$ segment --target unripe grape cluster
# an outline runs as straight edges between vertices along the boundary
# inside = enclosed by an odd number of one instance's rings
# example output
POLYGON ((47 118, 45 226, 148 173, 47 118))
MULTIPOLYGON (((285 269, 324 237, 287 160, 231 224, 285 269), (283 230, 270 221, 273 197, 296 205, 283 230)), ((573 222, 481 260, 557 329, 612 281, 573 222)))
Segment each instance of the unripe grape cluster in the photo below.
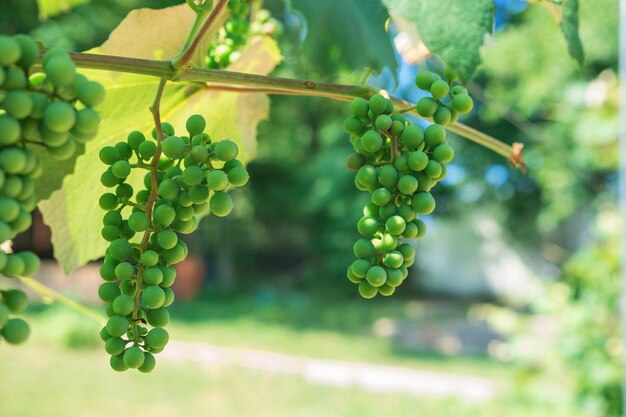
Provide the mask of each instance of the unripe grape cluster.
MULTIPOLYGON (((431 124, 424 130, 400 114, 394 114, 393 102, 377 93, 368 100, 361 98, 354 99, 350 105, 351 116, 344 121, 344 129, 351 135, 350 140, 356 152, 349 156, 347 162, 348 168, 356 172, 355 184, 358 189, 370 193, 370 200, 363 209, 363 217, 358 221, 357 228, 362 237, 354 245, 353 250, 357 259, 348 267, 347 276, 350 281, 358 285, 358 292, 365 298, 372 298, 379 294, 389 297, 408 276, 408 268, 415 262, 415 247, 401 240, 423 237, 426 232, 426 225, 419 216, 432 213, 435 208, 435 200, 430 192, 433 187, 446 176, 446 165, 454 158, 454 151, 446 140, 446 132, 441 123, 431 124)), ((417 86, 434 89, 437 94, 429 98, 438 106, 446 109, 447 104, 440 102, 442 87, 433 88, 439 80, 431 73, 417 75, 417 86), (432 80, 428 86, 424 80, 427 76, 432 80)), ((458 113, 470 111, 472 106, 454 110, 458 113)))
POLYGON ((103 218, 102 237, 110 243, 99 275, 106 281, 99 288, 99 296, 107 305, 108 322, 101 332, 106 351, 111 355, 110 364, 115 371, 122 371, 132 368, 149 373, 155 366, 154 354, 162 351, 170 338, 165 328, 171 318, 167 309, 175 299, 171 287, 176 277, 174 265, 184 260, 189 252, 187 246, 178 234, 189 234, 197 228, 200 217, 212 213, 219 217, 228 216, 234 205, 227 191, 229 187, 240 187, 248 183, 249 173, 237 158, 238 146, 230 140, 214 142, 204 130, 207 124, 201 115, 193 115, 185 122, 189 136, 176 136, 173 127, 167 123, 162 123, 163 139, 157 139, 158 133, 153 129, 151 140, 136 130, 129 134, 126 141, 105 147, 100 151, 100 159, 108 167, 101 177, 102 184, 113 190, 102 195, 99 204, 106 212, 103 218), (142 190, 135 192, 127 180, 134 169, 146 169, 142 190))
MULTIPOLYGON (((41 146, 54 158, 63 160, 72 157, 76 151, 76 144, 85 142, 96 135, 100 119, 97 112, 91 107, 98 105, 104 98, 104 89, 97 83, 88 81, 84 76, 77 74, 75 65, 64 50, 56 48, 48 50, 42 57, 42 71, 35 71, 34 67, 39 61, 39 46, 24 34, 11 37, 0 35, 0 242, 13 239, 16 235, 29 229, 32 221, 30 212, 36 207, 35 190, 35 180, 42 175, 42 164, 30 147, 41 146)), ((29 334, 28 325, 20 319, 8 318, 8 312, 15 315, 25 308, 27 299, 23 293, 10 290, 2 293, 3 304, 0 304, 0 322, 4 338, 11 343, 21 343, 29 334)), ((36 273, 40 265, 40 259, 32 252, 10 254, 0 251, 0 273, 8 277, 31 276, 36 273)))
POLYGON ((251 14, 251 6, 249 0, 230 0, 228 4, 228 8, 230 15, 224 26, 220 29, 215 40, 210 46, 207 52, 207 67, 213 69, 222 69, 233 63, 240 57, 241 51, 245 46, 249 37, 258 36, 278 36, 282 30, 282 26, 279 21, 273 18, 268 10, 261 9, 251 14))

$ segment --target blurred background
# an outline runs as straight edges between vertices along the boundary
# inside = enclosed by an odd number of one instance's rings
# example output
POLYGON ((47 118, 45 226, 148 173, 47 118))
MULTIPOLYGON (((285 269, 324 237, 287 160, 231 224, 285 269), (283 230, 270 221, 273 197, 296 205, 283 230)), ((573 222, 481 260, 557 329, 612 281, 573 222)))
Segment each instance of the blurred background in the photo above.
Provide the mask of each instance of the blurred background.
MULTIPOLYGON (((622 416, 622 348, 618 316, 620 220, 616 204, 618 156, 618 1, 610 0, 580 1, 580 25, 587 58, 582 67, 570 58, 562 35, 550 12, 520 0, 497 0, 496 33, 482 50, 483 64, 468 87, 478 105, 463 122, 508 142, 524 142, 528 173, 524 176, 497 155, 463 139, 452 138, 457 156, 444 183, 434 190, 439 208, 428 218, 428 235, 414 243, 419 253, 409 279, 391 299, 362 300, 345 276, 365 195, 354 188, 352 175, 343 165, 351 147, 341 127, 347 105, 320 99, 273 96, 270 120, 259 125, 259 157, 249 165, 251 183, 233 193, 235 209, 229 218, 205 218, 197 232, 186 238, 192 254, 180 267, 170 333, 174 342, 164 351, 153 375, 111 372, 97 334, 100 325, 91 319, 44 298, 33 303, 27 315, 34 331, 30 342, 17 348, 0 345, 0 416, 206 415, 233 416, 403 416, 415 413, 431 416, 622 416)), ((35 0, 3 0, 0 4, 0 34, 28 33, 50 45, 80 51, 99 45, 132 8, 160 8, 182 2, 169 0, 93 0, 42 21, 35 0)), ((285 61, 272 75, 347 81, 355 77, 332 52, 321 61, 301 45, 311 31, 303 15, 283 1, 269 0, 265 4, 284 25, 280 41, 285 61)), ((38 220, 32 230, 14 241, 19 248, 30 248, 48 259, 37 278, 70 297, 97 308, 98 264, 87 265, 66 278, 52 261, 48 228, 38 220)), ((412 80, 420 67, 440 70, 442 65, 391 27, 401 66, 398 78, 386 72, 368 81, 414 102, 420 99, 412 80)), ((317 30, 318 42, 332 46, 332 34, 317 30)))

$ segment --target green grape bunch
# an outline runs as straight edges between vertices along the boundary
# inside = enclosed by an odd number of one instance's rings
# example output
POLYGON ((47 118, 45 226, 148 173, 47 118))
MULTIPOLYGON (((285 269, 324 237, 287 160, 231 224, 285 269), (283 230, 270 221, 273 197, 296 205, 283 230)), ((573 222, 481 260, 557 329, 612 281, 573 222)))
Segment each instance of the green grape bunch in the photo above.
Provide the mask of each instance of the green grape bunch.
POLYGON ((362 237, 354 244, 353 250, 357 259, 348 267, 347 276, 350 281, 357 284, 360 295, 365 298, 372 298, 379 294, 389 297, 408 276, 408 268, 414 263, 416 252, 412 245, 401 240, 424 237, 427 226, 420 217, 432 213, 437 205, 431 191, 435 185, 446 177, 446 166, 454 157, 454 149, 447 143, 444 125, 456 121, 458 115, 471 111, 473 104, 465 89, 460 85, 452 86, 434 73, 424 71, 417 74, 416 83, 418 87, 429 92, 431 96, 419 100, 417 110, 423 117, 432 117, 434 122, 423 130, 402 115, 394 113, 393 102, 379 94, 373 95, 370 99, 356 98, 350 104, 351 116, 344 120, 344 129, 351 135, 350 139, 355 151, 347 160, 347 167, 356 172, 355 184, 358 189, 370 193, 370 200, 363 209, 363 215, 357 223, 357 230, 362 237))
POLYGON ((238 59, 249 38, 259 36, 279 36, 282 31, 282 26, 280 22, 272 17, 270 12, 266 9, 252 10, 249 0, 230 0, 228 3, 229 17, 222 28, 221 27, 215 40, 209 47, 207 51, 206 66, 212 69, 224 69, 238 59))
MULTIPOLYGON (((32 149, 37 146, 43 147, 51 157, 64 160, 76 155, 77 145, 92 139, 96 134, 101 119, 94 109, 104 99, 104 91, 100 84, 88 80, 76 72, 76 66, 64 50, 56 48, 48 50, 41 59, 41 69, 35 66, 39 63, 40 50, 36 43, 27 36, 21 35, 10 37, 0 35, 0 242, 8 241, 30 228, 32 222, 31 213, 36 205, 35 182, 43 173, 42 163, 32 149)), ((27 305, 27 296, 18 290, 2 291, 0 310, 1 334, 7 342, 16 344, 24 341, 29 335, 28 325, 20 319, 9 318, 9 314, 19 314, 27 305)), ((40 268, 40 259, 33 253, 28 251, 9 255, 0 249, 0 273, 7 277, 33 276, 40 268)))
POLYGON ((204 131, 207 123, 201 115, 192 115, 186 122, 187 136, 176 136, 173 127, 167 123, 161 124, 165 139, 157 140, 157 132, 153 129, 152 140, 137 131, 130 133, 126 141, 100 149, 100 160, 108 166, 101 178, 102 185, 113 190, 102 195, 98 203, 104 211, 102 237, 110 243, 99 273, 105 282, 99 288, 98 295, 107 305, 108 322, 101 332, 107 353, 111 354, 110 365, 116 372, 134 368, 142 372, 151 372, 156 364, 154 354, 161 352, 169 340, 168 332, 164 328, 171 318, 167 309, 175 299, 171 287, 176 277, 174 265, 184 260, 188 253, 188 247, 179 235, 191 233, 197 228, 200 217, 211 213, 219 217, 228 216, 234 205, 228 191, 229 187, 240 187, 248 183, 249 175, 245 167, 237 158, 238 146, 230 140, 214 141, 204 131), (146 170, 142 189, 135 192, 129 181, 132 170, 146 170))

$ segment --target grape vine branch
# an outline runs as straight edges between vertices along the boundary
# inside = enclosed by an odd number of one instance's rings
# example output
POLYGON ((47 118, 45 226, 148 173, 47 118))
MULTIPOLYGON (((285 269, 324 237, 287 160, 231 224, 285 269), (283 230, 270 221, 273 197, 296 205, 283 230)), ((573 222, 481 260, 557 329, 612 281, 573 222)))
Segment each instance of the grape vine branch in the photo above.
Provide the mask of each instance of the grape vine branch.
MULTIPOLYGON (((214 90, 235 91, 239 93, 261 93, 265 94, 311 96, 347 101, 357 97, 367 98, 379 92, 377 88, 361 85, 349 85, 242 73, 224 70, 216 70, 200 68, 174 68, 170 61, 142 59, 100 54, 70 53, 71 58, 79 68, 131 73, 164 78, 173 82, 195 82, 204 83, 206 87, 214 90)), ((525 165, 522 156, 522 144, 510 145, 461 123, 455 123, 445 126, 449 131, 485 147, 506 158, 516 167, 524 169, 525 165)), ((411 108, 410 113, 421 118, 417 113, 413 104, 395 97, 389 97, 399 108, 411 108)))

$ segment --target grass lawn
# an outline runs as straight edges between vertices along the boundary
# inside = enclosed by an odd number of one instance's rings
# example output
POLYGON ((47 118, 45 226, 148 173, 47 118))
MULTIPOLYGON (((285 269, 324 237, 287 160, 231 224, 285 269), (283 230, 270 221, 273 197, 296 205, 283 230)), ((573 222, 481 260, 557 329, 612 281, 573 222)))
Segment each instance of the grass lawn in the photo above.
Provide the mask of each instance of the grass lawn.
POLYGON ((379 319, 424 320, 443 320, 447 314, 462 315, 462 310, 448 309, 438 313, 427 304, 401 301, 364 304, 360 301, 324 302, 285 298, 269 300, 243 296, 224 298, 216 297, 178 306, 171 312, 175 319, 169 328, 173 339, 185 341, 202 341, 219 345, 256 348, 305 356, 386 364, 490 377, 503 388, 502 395, 486 403, 466 404, 454 399, 421 398, 391 393, 372 393, 353 387, 330 387, 310 383, 299 377, 266 373, 230 366, 204 369, 191 362, 161 361, 153 374, 144 375, 137 372, 115 373, 108 368, 107 359, 96 337, 98 324, 59 306, 32 313, 28 317, 33 329, 33 338, 25 345, 15 348, 0 343, 0 373, 3 377, 3 388, 0 392, 0 416, 28 417, 165 416, 296 416, 360 416, 438 416, 579 417, 565 405, 560 409, 525 394, 513 393, 514 373, 511 367, 485 358, 439 357, 399 348, 390 338, 375 335, 374 325, 379 319))

